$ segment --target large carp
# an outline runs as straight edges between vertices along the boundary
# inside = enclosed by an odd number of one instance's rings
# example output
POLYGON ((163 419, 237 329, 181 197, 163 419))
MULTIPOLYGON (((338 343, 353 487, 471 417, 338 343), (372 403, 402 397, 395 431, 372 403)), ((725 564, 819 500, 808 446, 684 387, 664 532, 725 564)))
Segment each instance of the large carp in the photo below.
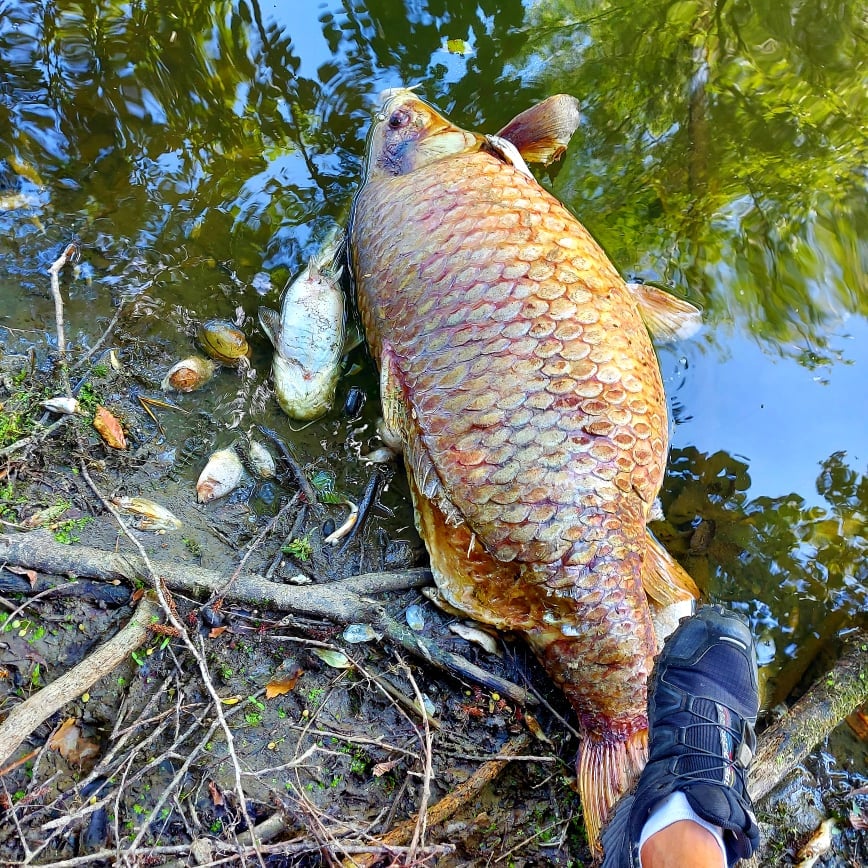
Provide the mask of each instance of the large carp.
POLYGON ((355 198, 350 229, 351 266, 369 346, 379 365, 384 421, 393 438, 403 445, 419 531, 427 546, 440 596, 449 608, 502 629, 521 632, 574 706, 585 735, 578 759, 578 777, 589 838, 594 845, 610 806, 639 774, 647 754, 646 681, 658 646, 646 593, 663 605, 695 595, 695 587, 645 528, 662 481, 668 450, 667 411, 659 367, 642 313, 650 322, 675 324, 696 310, 659 291, 630 289, 577 218, 532 178, 520 153, 537 156, 544 112, 505 127, 500 136, 484 136, 457 128, 407 89, 390 91, 369 136, 363 182, 355 198))

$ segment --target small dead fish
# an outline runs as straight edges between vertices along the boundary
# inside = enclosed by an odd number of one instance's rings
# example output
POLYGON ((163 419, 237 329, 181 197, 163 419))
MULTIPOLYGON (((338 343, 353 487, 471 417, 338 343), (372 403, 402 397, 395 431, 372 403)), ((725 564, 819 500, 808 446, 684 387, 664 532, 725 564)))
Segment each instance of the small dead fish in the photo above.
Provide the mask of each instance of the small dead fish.
POLYGON ((41 406, 50 412, 65 415, 71 415, 80 412, 80 404, 75 398, 65 397, 55 397, 41 402, 41 406))
POLYGON ((461 623, 456 622, 449 625, 450 631, 469 642, 473 642, 490 654, 501 657, 503 656, 497 644, 496 640, 491 634, 476 627, 461 623))
POLYGON ((160 533, 182 528, 182 523, 170 510, 147 498, 134 496, 130 497, 122 497, 112 498, 112 503, 135 517, 135 523, 138 529, 160 533))
POLYGON ((274 458, 265 446, 257 440, 250 440, 248 446, 248 454, 251 465, 253 469, 260 477, 268 479, 275 477, 276 473, 276 463, 274 458))
POLYGON ((323 539, 323 544, 335 545, 352 530, 358 518, 358 509, 357 505, 346 499, 343 503, 350 508, 350 514, 344 523, 323 539))
POLYGON ((823 821, 812 836, 799 851, 796 857, 799 861, 795 868, 813 868, 818 859, 830 849, 833 835, 837 830, 834 819, 830 818, 823 821))
POLYGON ((342 635, 345 642, 352 644, 358 644, 367 642, 382 638, 382 634, 378 634, 369 624, 351 624, 347 626, 342 635))
POLYGON ((259 323, 275 349, 273 360, 273 379, 278 404, 290 417, 301 420, 315 419, 329 410, 332 405, 344 348, 345 326, 344 296, 339 286, 342 269, 335 270, 334 264, 343 243, 343 232, 326 242, 318 256, 311 259, 306 270, 286 287, 279 313, 267 307, 259 307, 259 323))
POLYGON ((185 393, 193 392, 205 385, 213 376, 216 366, 213 361, 197 356, 193 356, 180 361, 170 368, 161 384, 161 388, 167 391, 171 389, 185 393))
POLYGON ((198 503, 208 503, 226 495, 238 487, 243 476, 244 470, 242 463, 234 448, 230 448, 215 451, 210 457, 205 467, 198 478, 196 489, 198 503))

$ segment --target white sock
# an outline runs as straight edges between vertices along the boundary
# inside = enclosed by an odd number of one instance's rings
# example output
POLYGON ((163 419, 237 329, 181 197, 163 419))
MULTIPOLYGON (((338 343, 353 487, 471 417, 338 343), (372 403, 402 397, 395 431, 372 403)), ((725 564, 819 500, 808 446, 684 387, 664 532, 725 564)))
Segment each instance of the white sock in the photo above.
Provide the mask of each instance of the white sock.
POLYGON ((727 856, 721 827, 709 823, 695 813, 685 795, 677 790, 661 801, 654 809, 643 827, 639 843, 641 867, 641 848, 650 837, 661 830, 680 820, 690 820, 698 824, 713 834, 721 850, 721 868, 727 868, 727 856))

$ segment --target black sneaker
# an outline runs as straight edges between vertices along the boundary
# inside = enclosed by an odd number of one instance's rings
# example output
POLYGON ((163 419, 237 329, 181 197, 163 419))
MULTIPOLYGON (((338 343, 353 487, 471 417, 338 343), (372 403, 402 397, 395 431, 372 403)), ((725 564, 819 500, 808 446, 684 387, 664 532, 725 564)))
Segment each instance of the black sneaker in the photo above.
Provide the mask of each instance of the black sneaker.
POLYGON ((655 805, 675 791, 683 792, 694 811, 704 820, 723 829, 729 865, 752 854, 759 844, 759 831, 747 791, 746 774, 757 744, 754 729, 759 706, 756 656, 751 633, 741 617, 719 606, 706 606, 683 620, 667 640, 658 658, 649 685, 649 759, 633 793, 621 798, 602 837, 603 868, 639 868, 639 836, 655 805))

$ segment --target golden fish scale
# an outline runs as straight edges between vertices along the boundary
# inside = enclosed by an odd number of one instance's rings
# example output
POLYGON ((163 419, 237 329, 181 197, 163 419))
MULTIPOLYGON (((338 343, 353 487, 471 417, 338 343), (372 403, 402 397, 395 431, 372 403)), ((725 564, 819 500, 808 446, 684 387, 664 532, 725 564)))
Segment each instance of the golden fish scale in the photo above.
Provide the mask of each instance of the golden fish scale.
POLYGON ((618 273, 581 224, 544 189, 492 155, 479 152, 445 159, 402 176, 367 182, 356 202, 353 223, 354 266, 362 315, 372 348, 379 357, 384 342, 390 346, 423 443, 436 468, 446 495, 496 560, 569 566, 595 565, 595 584, 604 563, 615 565, 644 550, 644 528, 648 510, 661 484, 667 448, 665 403, 657 363, 647 332, 618 273))

